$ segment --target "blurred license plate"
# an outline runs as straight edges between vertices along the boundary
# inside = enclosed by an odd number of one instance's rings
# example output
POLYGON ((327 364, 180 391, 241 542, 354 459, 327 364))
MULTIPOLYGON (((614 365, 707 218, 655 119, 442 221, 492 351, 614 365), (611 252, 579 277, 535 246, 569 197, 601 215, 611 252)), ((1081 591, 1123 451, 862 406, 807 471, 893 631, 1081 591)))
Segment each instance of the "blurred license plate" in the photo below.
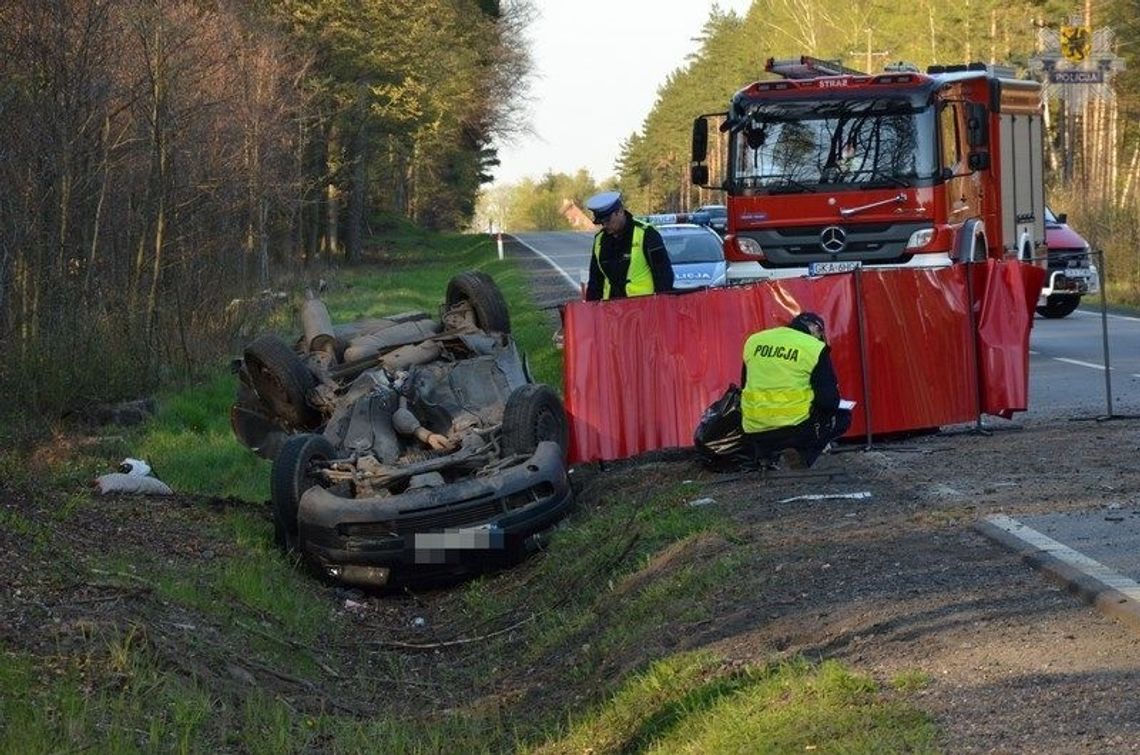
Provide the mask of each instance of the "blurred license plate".
POLYGON ((1069 290, 1077 291, 1081 293, 1099 293, 1099 276, 1095 270, 1087 268, 1077 268, 1063 270, 1063 275, 1067 280, 1069 290))
POLYGON ((851 261, 837 261, 817 262, 809 263, 809 275, 824 275, 851 272, 861 267, 861 261, 853 260, 851 261))

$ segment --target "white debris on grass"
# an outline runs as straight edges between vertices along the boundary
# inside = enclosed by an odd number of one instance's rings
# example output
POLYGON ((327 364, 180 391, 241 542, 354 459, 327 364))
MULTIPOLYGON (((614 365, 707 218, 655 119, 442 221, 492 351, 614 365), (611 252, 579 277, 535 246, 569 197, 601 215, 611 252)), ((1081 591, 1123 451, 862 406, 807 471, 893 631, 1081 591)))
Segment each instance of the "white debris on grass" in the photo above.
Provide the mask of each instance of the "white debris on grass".
POLYGON ((151 466, 144 460, 128 457, 120 463, 117 472, 101 475, 94 480, 93 484, 99 494, 127 494, 161 496, 173 495, 174 491, 165 483, 153 476, 151 466))
POLYGON ((171 496, 174 491, 165 483, 154 477, 120 473, 109 473, 95 479, 94 485, 98 493, 103 495, 116 494, 130 494, 160 496, 171 496))
POLYGON ((859 491, 861 492, 822 494, 808 494, 795 496, 778 500, 778 503, 785 503, 797 501, 809 501, 839 499, 856 500, 863 500, 871 497, 870 491, 859 491))
POLYGON ((127 457, 120 463, 118 471, 121 473, 133 476, 145 477, 151 474, 152 469, 150 465, 144 460, 127 457))

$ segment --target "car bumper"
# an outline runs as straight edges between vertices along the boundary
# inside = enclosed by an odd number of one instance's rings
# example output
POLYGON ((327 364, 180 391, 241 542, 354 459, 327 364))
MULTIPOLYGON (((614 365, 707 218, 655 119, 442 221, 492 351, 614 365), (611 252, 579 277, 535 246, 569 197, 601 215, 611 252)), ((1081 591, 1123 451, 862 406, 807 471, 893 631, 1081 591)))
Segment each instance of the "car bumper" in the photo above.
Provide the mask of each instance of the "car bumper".
POLYGON ((387 585, 393 571, 409 570, 425 576, 435 573, 450 573, 506 556, 527 537, 550 527, 566 514, 573 500, 561 449, 553 442, 542 442, 531 457, 495 473, 435 487, 414 490, 395 496, 364 498, 343 498, 319 486, 306 491, 299 502, 298 521, 303 552, 324 574, 341 582, 376 587, 387 585))
POLYGON ((1086 268, 1069 268, 1062 270, 1050 272, 1040 294, 1042 303, 1049 295, 1074 295, 1097 294, 1100 290, 1098 269, 1094 264, 1086 268))

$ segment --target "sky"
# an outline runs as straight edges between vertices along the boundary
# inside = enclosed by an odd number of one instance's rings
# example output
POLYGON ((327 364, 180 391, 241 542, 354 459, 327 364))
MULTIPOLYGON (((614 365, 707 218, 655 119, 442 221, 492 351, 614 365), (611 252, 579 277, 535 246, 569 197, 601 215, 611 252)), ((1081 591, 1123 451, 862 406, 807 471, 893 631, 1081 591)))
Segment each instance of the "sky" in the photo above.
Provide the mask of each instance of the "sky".
POLYGON ((535 0, 539 15, 530 28, 528 37, 536 70, 530 107, 533 136, 519 137, 515 143, 497 145, 501 164, 494 171, 496 184, 513 184, 526 177, 537 179, 547 172, 573 174, 584 167, 597 182, 614 175, 614 166, 622 141, 640 129, 669 73, 685 64, 685 58, 698 49, 697 37, 714 4, 743 16, 753 0, 575 0, 535 0))

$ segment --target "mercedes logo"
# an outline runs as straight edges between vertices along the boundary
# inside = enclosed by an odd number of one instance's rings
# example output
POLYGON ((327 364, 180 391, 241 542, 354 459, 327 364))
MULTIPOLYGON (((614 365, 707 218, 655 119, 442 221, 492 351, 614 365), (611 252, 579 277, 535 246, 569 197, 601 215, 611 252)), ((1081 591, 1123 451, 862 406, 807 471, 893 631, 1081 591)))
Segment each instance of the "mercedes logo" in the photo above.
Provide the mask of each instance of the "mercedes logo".
POLYGON ((823 250, 831 254, 837 254, 845 249, 847 244, 847 235, 843 228, 836 226, 828 226, 820 234, 820 243, 823 250))

